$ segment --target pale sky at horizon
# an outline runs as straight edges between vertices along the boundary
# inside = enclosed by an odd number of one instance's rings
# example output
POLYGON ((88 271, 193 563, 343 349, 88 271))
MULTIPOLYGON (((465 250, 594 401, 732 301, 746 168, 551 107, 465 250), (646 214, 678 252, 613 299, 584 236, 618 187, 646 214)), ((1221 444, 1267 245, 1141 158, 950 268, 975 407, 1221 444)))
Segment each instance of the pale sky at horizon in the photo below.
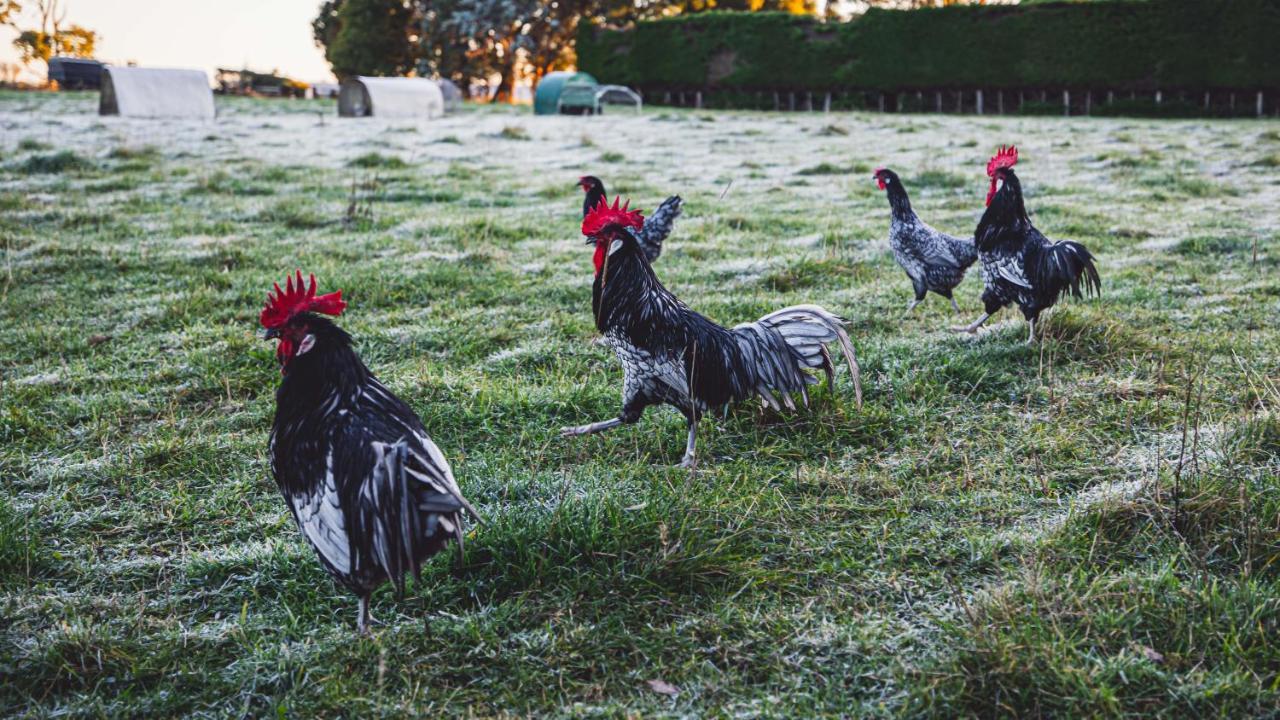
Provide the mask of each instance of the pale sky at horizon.
MULTIPOLYGON (((205 70, 212 80, 215 67, 248 68, 260 71, 279 70, 282 74, 307 82, 332 81, 332 75, 320 49, 313 44, 311 26, 322 0, 61 0, 66 8, 66 24, 78 24, 99 33, 98 58, 114 64, 136 61, 139 66, 194 68, 205 70)), ((6 27, 0 34, 0 61, 18 63, 18 54, 11 44, 16 33, 6 27)), ((30 12, 24 14, 19 26, 34 26, 30 12)), ((34 63, 32 69, 43 77, 44 63, 34 63)))

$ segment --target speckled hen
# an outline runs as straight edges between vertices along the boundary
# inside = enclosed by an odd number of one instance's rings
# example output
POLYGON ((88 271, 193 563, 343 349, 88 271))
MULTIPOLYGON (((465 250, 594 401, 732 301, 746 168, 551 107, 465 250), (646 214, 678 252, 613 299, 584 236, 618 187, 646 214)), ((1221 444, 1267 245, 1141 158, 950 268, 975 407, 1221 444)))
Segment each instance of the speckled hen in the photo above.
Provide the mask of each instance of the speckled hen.
POLYGON ((598 204, 584 220, 582 230, 595 249, 592 306, 596 325, 624 368, 622 410, 616 418, 561 430, 565 437, 599 432, 637 421, 648 406, 668 403, 683 414, 688 425, 687 443, 681 466, 694 465, 697 421, 705 412, 756 396, 775 409, 796 409, 791 395, 799 392, 807 406, 807 386, 819 382, 808 370, 822 369, 831 384, 835 371, 828 345, 835 342, 850 368, 858 404, 861 408, 860 375, 855 353, 842 319, 815 305, 799 305, 772 312, 757 321, 726 329, 689 308, 659 282, 637 238, 644 216, 620 206, 615 198, 613 206, 598 204))
POLYGON ((464 511, 476 513, 463 497, 449 465, 412 410, 374 377, 352 349, 350 336, 323 315, 339 316, 346 307, 340 292, 317 296, 314 275, 306 285, 300 272, 281 290, 278 283, 259 317, 267 339, 278 339, 277 356, 282 372, 270 442, 273 475, 297 525, 327 571, 359 598, 358 628, 368 633, 370 593, 389 579, 402 591, 406 574, 418 576, 420 564, 455 540, 461 553, 464 511))
POLYGON ((959 238, 940 232, 921 220, 912 209, 908 195, 898 175, 888 168, 878 168, 873 177, 881 190, 885 190, 891 207, 890 244, 895 259, 911 280, 915 295, 905 311, 909 314, 926 296, 930 291, 949 299, 955 312, 959 310, 952 291, 963 280, 966 270, 977 260, 977 252, 972 241, 959 238))

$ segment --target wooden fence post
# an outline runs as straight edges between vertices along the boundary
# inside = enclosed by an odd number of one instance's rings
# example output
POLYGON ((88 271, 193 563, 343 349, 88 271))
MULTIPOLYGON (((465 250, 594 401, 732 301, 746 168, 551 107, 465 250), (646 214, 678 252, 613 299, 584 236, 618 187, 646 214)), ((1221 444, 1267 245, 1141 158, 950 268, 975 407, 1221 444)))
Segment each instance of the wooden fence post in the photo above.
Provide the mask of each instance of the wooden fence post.
POLYGON ((981 89, 976 91, 976 111, 979 115, 983 114, 983 93, 981 89))
POLYGON ((1155 101, 1156 105, 1161 105, 1163 96, 1162 95, 1162 91, 1157 90, 1155 94, 1155 101))
POLYGON ((883 113, 885 110, 885 97, 883 92, 879 92, 879 99, 878 104, 879 108, 879 112, 883 113))
POLYGON ((774 90, 773 95, 774 107, 774 111, 777 112, 781 110, 780 97, 778 92, 774 90))
POLYGON ((941 114, 943 110, 942 105, 942 94, 940 90, 935 92, 936 106, 936 112, 941 114))
POLYGON ((790 112, 794 112, 796 108, 795 94, 793 90, 788 93, 788 108, 790 112))
POLYGON ((1086 91, 1085 102, 1084 114, 1088 117, 1091 113, 1091 104, 1092 94, 1091 90, 1086 91))
POLYGON ((824 97, 823 110, 824 114, 830 112, 831 104, 831 93, 827 92, 824 97))
POLYGON ((1064 116, 1070 116, 1070 95, 1069 90, 1063 89, 1063 96, 1064 116))
POLYGON ((702 108, 702 95, 701 91, 697 91, 695 95, 695 108, 701 110, 702 108))

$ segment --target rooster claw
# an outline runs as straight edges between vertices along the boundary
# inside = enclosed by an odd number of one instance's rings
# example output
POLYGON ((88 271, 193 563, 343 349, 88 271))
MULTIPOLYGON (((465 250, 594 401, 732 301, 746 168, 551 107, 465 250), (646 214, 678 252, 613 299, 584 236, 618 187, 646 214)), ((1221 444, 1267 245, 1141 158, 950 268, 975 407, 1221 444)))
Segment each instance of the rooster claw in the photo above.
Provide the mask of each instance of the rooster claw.
POLYGON ((976 328, 972 328, 967 326, 951 326, 948 331, 959 334, 966 334, 973 335, 977 332, 976 328))

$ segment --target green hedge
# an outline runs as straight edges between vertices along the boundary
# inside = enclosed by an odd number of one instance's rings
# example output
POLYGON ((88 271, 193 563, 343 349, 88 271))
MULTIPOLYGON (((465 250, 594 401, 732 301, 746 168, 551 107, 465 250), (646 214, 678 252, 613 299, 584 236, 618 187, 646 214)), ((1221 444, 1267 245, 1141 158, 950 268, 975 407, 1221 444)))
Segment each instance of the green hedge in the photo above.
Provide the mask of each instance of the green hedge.
POLYGON ((948 89, 1103 88, 1120 90, 1187 89, 1280 90, 1280 0, 1154 0, 1147 2, 1050 3, 1021 6, 960 6, 912 11, 872 10, 848 23, 822 23, 812 18, 776 13, 705 13, 641 23, 629 30, 604 30, 584 24, 578 36, 578 67, 605 82, 625 84, 647 90, 767 91, 772 90, 840 90, 899 91, 948 89))

